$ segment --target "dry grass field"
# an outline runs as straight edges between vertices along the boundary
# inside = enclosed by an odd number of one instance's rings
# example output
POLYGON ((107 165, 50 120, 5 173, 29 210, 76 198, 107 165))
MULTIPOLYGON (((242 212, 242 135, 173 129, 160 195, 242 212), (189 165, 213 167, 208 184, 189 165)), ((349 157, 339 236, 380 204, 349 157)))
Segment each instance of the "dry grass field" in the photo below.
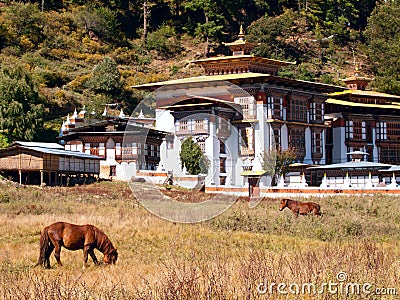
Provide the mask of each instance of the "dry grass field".
MULTIPOLYGON (((287 209, 282 212, 278 210, 278 200, 264 199, 257 207, 250 209, 246 201, 240 200, 227 211, 214 219, 197 224, 179 224, 163 220, 145 210, 133 196, 127 184, 121 183, 105 182, 84 186, 68 187, 33 187, 17 188, 12 184, 0 181, 0 299, 400 299, 400 197, 380 195, 353 197, 330 196, 322 199, 311 199, 321 204, 323 217, 301 216, 297 218, 287 209), (39 236, 44 227, 58 220, 80 224, 91 223, 105 232, 119 252, 118 264, 111 266, 95 266, 89 258, 89 267, 82 269, 82 251, 69 251, 62 248, 61 257, 64 267, 57 267, 53 254, 51 258, 52 269, 46 270, 41 267, 33 268, 39 256, 39 236)), ((102 259, 102 253, 96 252, 97 258, 102 259)), ((192 193, 186 199, 194 198, 192 193)))

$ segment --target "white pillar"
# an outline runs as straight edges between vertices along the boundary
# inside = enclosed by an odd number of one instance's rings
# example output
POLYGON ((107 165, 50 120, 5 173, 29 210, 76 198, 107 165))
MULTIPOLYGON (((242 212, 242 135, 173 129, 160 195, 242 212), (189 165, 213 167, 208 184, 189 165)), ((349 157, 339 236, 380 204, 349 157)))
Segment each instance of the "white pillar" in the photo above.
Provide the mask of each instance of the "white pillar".
POLYGON ((210 170, 206 179, 206 182, 208 182, 212 185, 218 186, 219 184, 219 141, 216 134, 216 123, 211 120, 211 118, 210 117, 209 130, 210 136, 206 139, 205 144, 205 153, 210 159, 210 170))
POLYGON ((305 147, 306 153, 304 159, 304 163, 312 163, 312 135, 310 127, 307 127, 305 131, 305 147))

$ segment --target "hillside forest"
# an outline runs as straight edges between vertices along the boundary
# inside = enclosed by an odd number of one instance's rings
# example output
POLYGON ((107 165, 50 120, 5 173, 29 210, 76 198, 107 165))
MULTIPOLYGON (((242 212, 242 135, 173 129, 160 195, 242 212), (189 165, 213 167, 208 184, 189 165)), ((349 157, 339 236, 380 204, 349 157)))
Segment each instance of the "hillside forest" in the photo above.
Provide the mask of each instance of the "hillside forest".
POLYGON ((70 0, 13 1, 1 0, 0 8, 0 148, 16 140, 54 141, 66 116, 74 110, 85 108, 90 118, 100 118, 106 104, 110 113, 118 114, 121 107, 128 116, 145 96, 144 92, 133 89, 134 85, 177 78, 201 75, 203 71, 189 61, 209 56, 228 55, 228 49, 222 44, 236 39, 241 25, 245 29, 246 40, 260 44, 253 51, 256 56, 297 62, 293 66, 280 70, 280 76, 338 85, 342 85, 341 79, 354 74, 356 67, 362 76, 374 78, 370 88, 378 91, 400 95, 400 0, 276 0, 272 1, 254 0, 222 1, 200 0, 134 0, 92 1, 70 0))

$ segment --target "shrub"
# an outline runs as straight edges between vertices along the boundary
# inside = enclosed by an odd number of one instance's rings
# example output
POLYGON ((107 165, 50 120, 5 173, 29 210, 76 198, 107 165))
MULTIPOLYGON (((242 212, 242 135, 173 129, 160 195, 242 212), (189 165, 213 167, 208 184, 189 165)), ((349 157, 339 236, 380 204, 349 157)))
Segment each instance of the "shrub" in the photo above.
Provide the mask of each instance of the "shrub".
POLYGON ((179 39, 177 38, 175 30, 171 27, 167 25, 163 25, 157 30, 153 32, 149 33, 146 44, 146 48, 149 50, 156 50, 160 54, 167 57, 175 55, 181 51, 181 47, 179 39))

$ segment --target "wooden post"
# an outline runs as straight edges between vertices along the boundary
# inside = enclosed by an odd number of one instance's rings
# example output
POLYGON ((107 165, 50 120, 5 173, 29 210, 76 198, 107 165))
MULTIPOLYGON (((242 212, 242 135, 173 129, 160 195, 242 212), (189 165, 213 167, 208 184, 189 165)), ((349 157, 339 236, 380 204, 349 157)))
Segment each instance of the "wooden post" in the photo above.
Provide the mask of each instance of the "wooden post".
POLYGON ((23 170, 19 169, 19 184, 22 185, 22 171, 23 170))
POLYGON ((40 173, 41 181, 40 179, 41 185, 42 187, 44 182, 44 177, 43 170, 41 170, 40 173))

